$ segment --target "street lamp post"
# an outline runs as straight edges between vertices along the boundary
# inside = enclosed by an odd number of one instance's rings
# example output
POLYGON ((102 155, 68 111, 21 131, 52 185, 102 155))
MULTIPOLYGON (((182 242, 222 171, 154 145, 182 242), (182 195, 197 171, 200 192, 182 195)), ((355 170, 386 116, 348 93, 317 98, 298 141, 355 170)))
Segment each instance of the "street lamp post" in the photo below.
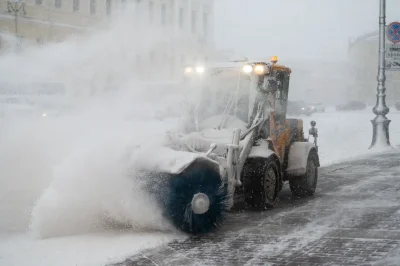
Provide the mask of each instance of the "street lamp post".
POLYGON ((386 147, 390 146, 389 133, 389 124, 391 121, 385 116, 389 113, 389 109, 386 105, 385 83, 386 79, 385 71, 386 67, 386 47, 385 43, 386 31, 385 33, 386 25, 386 0, 380 0, 379 32, 379 66, 377 79, 378 83, 377 90, 377 99, 375 107, 373 109, 374 114, 377 116, 371 121, 373 126, 373 137, 372 142, 370 148, 378 146, 382 147, 386 147))
POLYGON ((15 14, 14 15, 15 34, 18 43, 18 15, 20 12, 24 15, 26 15, 25 7, 25 3, 23 1, 19 0, 14 0, 12 1, 7 1, 7 10, 6 12, 15 14))

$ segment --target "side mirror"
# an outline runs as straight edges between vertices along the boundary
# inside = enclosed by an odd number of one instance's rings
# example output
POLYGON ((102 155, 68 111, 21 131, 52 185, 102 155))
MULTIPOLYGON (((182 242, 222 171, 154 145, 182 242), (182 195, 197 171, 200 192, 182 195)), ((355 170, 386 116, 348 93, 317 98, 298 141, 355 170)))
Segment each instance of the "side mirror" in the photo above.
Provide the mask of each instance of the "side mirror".
POLYGON ((318 137, 318 130, 316 127, 315 129, 316 123, 315 121, 311 121, 311 128, 309 130, 309 135, 311 135, 315 138, 316 137, 318 137))
POLYGON ((309 130, 309 135, 313 136, 314 138, 314 144, 316 147, 318 152, 317 137, 318 139, 318 130, 316 127, 315 129, 316 123, 315 121, 311 121, 310 124, 311 124, 311 128, 309 130))

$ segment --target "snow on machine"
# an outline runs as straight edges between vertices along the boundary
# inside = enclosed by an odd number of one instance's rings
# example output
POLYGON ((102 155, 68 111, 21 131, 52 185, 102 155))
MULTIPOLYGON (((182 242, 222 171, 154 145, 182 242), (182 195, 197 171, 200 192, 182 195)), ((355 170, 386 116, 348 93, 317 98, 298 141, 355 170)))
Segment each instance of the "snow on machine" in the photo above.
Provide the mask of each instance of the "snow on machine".
POLYGON ((204 67, 185 67, 185 76, 182 87, 187 97, 186 108, 180 123, 180 131, 167 133, 165 145, 155 156, 150 153, 145 158, 152 157, 144 163, 144 169, 153 177, 147 188, 156 196, 164 211, 164 215, 169 218, 176 227, 185 232, 193 234, 208 232, 222 224, 226 214, 234 205, 236 196, 241 194, 249 207, 264 210, 274 207, 284 182, 289 181, 291 191, 295 197, 312 196, 315 192, 317 184, 319 161, 317 142, 318 133, 313 120, 309 133, 313 138, 313 143, 304 137, 302 119, 286 119, 291 68, 278 64, 275 56, 270 62, 260 62, 238 61, 204 67))

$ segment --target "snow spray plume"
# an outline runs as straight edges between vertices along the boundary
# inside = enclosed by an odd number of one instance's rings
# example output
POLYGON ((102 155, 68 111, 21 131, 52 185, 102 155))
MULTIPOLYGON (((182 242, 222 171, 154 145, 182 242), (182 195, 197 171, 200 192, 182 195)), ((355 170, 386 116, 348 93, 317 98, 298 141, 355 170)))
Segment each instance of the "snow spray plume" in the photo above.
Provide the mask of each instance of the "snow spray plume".
POLYGON ((202 162, 194 162, 180 174, 156 173, 147 171, 145 175, 147 180, 146 189, 156 199, 163 211, 164 216, 169 219, 176 228, 190 234, 201 234, 208 233, 218 228, 222 225, 227 212, 227 198, 228 192, 226 184, 221 178, 219 173, 217 172, 206 163, 202 162), (201 214, 196 214, 191 203, 195 195, 199 195, 199 193, 205 194, 208 198, 209 202, 209 206, 207 211, 201 214))
POLYGON ((131 28, 133 17, 121 16, 118 21, 112 22, 107 31, 92 32, 88 35, 68 40, 63 43, 47 45, 41 49, 31 47, 17 54, 7 53, 0 59, 0 81, 10 84, 45 82, 56 82, 64 85, 69 96, 77 96, 72 101, 66 115, 33 118, 27 115, 7 116, 0 121, 0 215, 0 231, 23 231, 30 230, 36 237, 50 237, 83 234, 111 229, 108 223, 128 225, 136 230, 169 230, 169 226, 162 217, 160 209, 145 200, 146 193, 137 188, 135 177, 127 170, 136 162, 122 160, 129 145, 143 144, 147 141, 154 142, 150 135, 163 132, 172 122, 150 119, 156 108, 167 107, 174 104, 164 100, 154 105, 154 99, 147 99, 152 93, 136 79, 142 75, 134 69, 136 56, 142 54, 142 58, 158 47, 157 43, 166 35, 145 27, 139 33, 131 28), (119 90, 104 92, 106 86, 118 84, 119 90), (114 80, 108 82, 109 73, 114 80))
POLYGON ((131 156, 136 152, 138 143, 143 144, 150 138, 153 142, 157 141, 157 136, 152 137, 149 131, 155 128, 149 123, 140 123, 136 122, 124 124, 107 121, 106 125, 90 123, 91 126, 96 126, 95 130, 99 132, 96 136, 84 136, 84 141, 77 143, 79 147, 75 147, 56 167, 52 174, 52 180, 36 202, 32 212, 30 230, 33 236, 41 238, 48 238, 118 230, 131 227, 134 231, 169 231, 174 229, 166 219, 162 217, 162 211, 146 192, 141 188, 136 168, 141 166, 131 156), (131 135, 135 127, 143 127, 145 136, 139 133, 131 135), (106 130, 101 127, 111 125, 110 129, 106 130))

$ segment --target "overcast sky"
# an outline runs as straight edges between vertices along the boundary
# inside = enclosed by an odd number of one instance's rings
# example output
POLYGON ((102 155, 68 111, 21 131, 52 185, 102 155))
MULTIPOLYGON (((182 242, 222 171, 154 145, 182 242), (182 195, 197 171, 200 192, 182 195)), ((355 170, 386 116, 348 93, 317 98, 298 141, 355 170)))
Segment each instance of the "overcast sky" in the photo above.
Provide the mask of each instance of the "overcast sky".
MULTIPOLYGON (((218 48, 233 49, 241 55, 252 57, 268 57, 272 55, 278 55, 281 59, 286 60, 286 58, 297 59, 311 58, 336 60, 347 56, 347 48, 349 37, 354 37, 371 31, 378 30, 379 0, 215 0, 215 42, 218 48)), ((387 0, 387 24, 395 20, 400 21, 400 0, 387 0)))

